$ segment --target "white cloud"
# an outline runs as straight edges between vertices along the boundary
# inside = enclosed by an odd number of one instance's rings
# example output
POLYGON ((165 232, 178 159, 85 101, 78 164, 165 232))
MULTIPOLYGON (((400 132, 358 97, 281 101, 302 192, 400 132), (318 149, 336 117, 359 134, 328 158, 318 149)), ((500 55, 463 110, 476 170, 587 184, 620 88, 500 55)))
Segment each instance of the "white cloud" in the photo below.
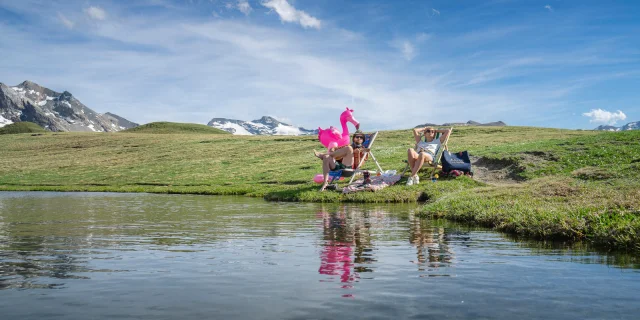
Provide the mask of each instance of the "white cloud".
POLYGON ((584 116, 591 118, 590 123, 598 123, 612 125, 616 123, 617 121, 621 121, 626 119, 626 115, 622 111, 618 110, 619 111, 613 113, 605 110, 599 109, 593 109, 589 112, 583 113, 583 117, 584 116))
MULTIPOLYGON (((44 41, 39 37, 50 25, 42 24, 39 29, 27 30, 0 22, 3 43, 13 48, 0 59, 0 69, 6 82, 16 84, 28 78, 57 91, 68 90, 86 105, 98 112, 112 112, 136 122, 167 121, 205 123, 214 117, 250 120, 269 114, 285 116, 292 123, 308 128, 339 126, 338 117, 346 105, 353 108, 363 130, 408 128, 427 121, 437 123, 472 120, 483 122, 502 120, 515 125, 559 125, 575 111, 575 103, 560 90, 572 85, 582 75, 573 75, 566 71, 567 62, 579 63, 581 56, 592 56, 594 52, 584 52, 584 46, 575 51, 556 54, 541 52, 522 54, 518 50, 496 48, 474 59, 460 58, 463 53, 455 54, 461 40, 444 41, 444 37, 429 38, 428 34, 409 34, 395 42, 388 42, 397 50, 372 50, 381 40, 346 30, 324 27, 324 32, 306 32, 300 28, 285 28, 261 25, 247 19, 217 19, 181 16, 171 13, 126 16, 126 10, 115 10, 123 18, 108 24, 101 23, 91 28, 74 27, 78 32, 97 40, 89 42, 44 41), (398 56, 412 59, 420 53, 420 41, 431 41, 442 55, 432 55, 427 63, 398 63, 398 56), (547 82, 534 81, 495 81, 534 74, 544 77, 549 75, 546 69, 557 71, 547 82), (56 62, 56 68, 43 68, 41 51, 50 52, 50 59, 56 62), (59 71, 67 65, 77 66, 59 71)), ((59 10, 70 15, 73 8, 31 7, 41 15, 59 10)), ((464 42, 465 47, 481 41, 475 38, 464 42)), ((479 29, 481 40, 496 39, 487 36, 479 29)), ((493 28, 484 33, 496 33, 493 28)))
POLYGON ((412 61, 418 54, 418 50, 416 47, 417 44, 422 44, 432 36, 425 33, 418 33, 415 38, 415 41, 411 40, 401 39, 395 41, 391 43, 391 46, 399 50, 406 61, 412 61))
POLYGON ((58 14, 58 18, 62 23, 64 25, 69 29, 71 29, 73 28, 75 23, 67 18, 62 14, 59 11, 58 14))
POLYGON ((306 28, 310 28, 321 29, 321 21, 316 18, 311 16, 305 12, 300 10, 295 9, 287 0, 267 0, 263 2, 262 1, 262 5, 275 11, 283 22, 288 22, 299 23, 302 27, 306 28))
POLYGON ((416 55, 415 49, 413 45, 413 44, 408 41, 404 41, 401 45, 401 50, 404 57, 407 61, 411 61, 416 55))
POLYGON ((551 12, 553 12, 553 8, 549 5, 545 5, 544 8, 551 12))
POLYGON ((99 7, 92 6, 86 9, 85 8, 85 13, 91 18, 97 20, 103 21, 106 19, 107 15, 105 10, 99 7))
POLYGON ((440 11, 435 9, 436 8, 432 8, 432 16, 437 15, 439 16, 440 15, 440 11))
POLYGON ((237 6, 238 10, 242 12, 243 14, 248 15, 250 14, 253 9, 252 8, 248 2, 247 0, 239 0, 237 6))

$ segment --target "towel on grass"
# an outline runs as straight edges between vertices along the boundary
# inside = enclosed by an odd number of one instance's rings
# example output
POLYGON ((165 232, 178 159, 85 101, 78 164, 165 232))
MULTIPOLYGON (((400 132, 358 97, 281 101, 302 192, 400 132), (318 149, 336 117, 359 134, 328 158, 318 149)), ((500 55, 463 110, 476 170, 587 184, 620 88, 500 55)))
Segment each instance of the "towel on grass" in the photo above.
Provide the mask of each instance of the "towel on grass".
POLYGON ((383 175, 379 176, 371 176, 371 183, 367 184, 364 184, 364 179, 359 179, 355 181, 351 184, 343 188, 342 194, 351 193, 361 191, 377 191, 394 184, 400 180, 402 176, 400 175, 383 175))

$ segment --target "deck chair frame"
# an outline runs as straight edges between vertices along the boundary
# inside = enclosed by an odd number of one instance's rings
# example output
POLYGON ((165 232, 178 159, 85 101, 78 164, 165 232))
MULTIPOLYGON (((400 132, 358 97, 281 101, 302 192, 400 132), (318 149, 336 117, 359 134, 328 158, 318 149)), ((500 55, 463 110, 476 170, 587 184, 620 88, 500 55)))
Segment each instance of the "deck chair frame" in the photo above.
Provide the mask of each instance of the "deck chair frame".
MULTIPOLYGON (((441 159, 442 155, 445 150, 448 150, 448 141, 452 133, 453 129, 453 127, 449 127, 449 133, 445 139, 445 140, 441 145, 441 147, 437 151, 432 165, 430 166, 431 168, 430 178, 433 178, 441 159)), ((401 175, 401 176, 405 176, 404 175, 409 168, 409 164, 407 161, 407 163, 404 170, 401 175)))

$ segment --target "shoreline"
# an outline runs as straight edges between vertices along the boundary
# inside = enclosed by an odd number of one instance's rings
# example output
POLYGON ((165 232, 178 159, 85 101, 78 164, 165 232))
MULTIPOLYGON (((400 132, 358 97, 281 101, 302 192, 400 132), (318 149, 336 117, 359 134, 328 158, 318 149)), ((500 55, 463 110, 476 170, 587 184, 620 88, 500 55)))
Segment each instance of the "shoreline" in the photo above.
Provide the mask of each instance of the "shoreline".
MULTIPOLYGON (((593 243, 609 248, 640 252, 640 169, 640 131, 614 132, 601 132, 522 127, 461 127, 454 130, 449 143, 453 150, 468 150, 472 157, 476 181, 465 177, 439 179, 436 183, 425 181, 419 185, 405 186, 406 176, 396 184, 376 192, 361 192, 344 195, 335 191, 317 192, 320 186, 310 181, 320 169, 320 164, 310 151, 318 144, 316 137, 242 136, 203 134, 67 133, 23 134, 1 135, 0 142, 5 148, 0 159, 0 191, 112 192, 214 195, 240 195, 272 201, 339 203, 415 203, 423 216, 460 221, 534 239, 560 239, 593 243), (287 162, 277 155, 286 155, 287 162)), ((401 172, 407 148, 412 146, 408 130, 381 131, 372 150, 383 168, 401 172)))

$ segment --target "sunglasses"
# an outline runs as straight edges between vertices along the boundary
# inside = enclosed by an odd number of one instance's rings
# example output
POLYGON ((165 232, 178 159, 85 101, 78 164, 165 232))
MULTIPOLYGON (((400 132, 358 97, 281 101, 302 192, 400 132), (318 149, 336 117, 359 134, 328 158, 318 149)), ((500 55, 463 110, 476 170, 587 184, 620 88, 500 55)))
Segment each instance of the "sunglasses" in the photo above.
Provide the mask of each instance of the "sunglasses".
POLYGON ((354 139, 360 139, 364 140, 364 137, 362 136, 354 136, 353 140, 354 139))
POLYGON ((428 133, 435 132, 435 130, 425 130, 425 133, 428 133))

